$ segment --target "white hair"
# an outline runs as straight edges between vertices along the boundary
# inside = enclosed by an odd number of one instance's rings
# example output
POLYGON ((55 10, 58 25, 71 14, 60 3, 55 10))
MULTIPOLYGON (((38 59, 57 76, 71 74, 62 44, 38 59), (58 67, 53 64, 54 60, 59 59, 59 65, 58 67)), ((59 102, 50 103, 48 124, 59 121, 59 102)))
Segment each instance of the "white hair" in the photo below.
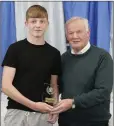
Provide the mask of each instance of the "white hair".
POLYGON ((87 19, 86 18, 78 17, 73 17, 67 21, 65 25, 67 25, 73 21, 76 20, 83 20, 84 22, 84 26, 85 24, 86 31, 89 31, 89 24, 87 19))

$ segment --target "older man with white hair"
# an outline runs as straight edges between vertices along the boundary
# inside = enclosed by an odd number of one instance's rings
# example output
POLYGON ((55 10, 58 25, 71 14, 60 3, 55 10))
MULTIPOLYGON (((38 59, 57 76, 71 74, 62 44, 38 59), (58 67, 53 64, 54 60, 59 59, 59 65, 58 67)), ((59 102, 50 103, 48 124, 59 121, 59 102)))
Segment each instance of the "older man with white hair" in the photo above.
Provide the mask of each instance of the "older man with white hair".
POLYGON ((54 114, 59 114, 60 112, 59 121, 59 126, 108 126, 109 118, 110 120, 111 115, 109 111, 110 101, 110 94, 112 90, 113 80, 113 62, 111 57, 109 53, 102 49, 90 44, 89 40, 90 38, 90 32, 88 22, 88 20, 80 17, 74 17, 72 18, 66 22, 66 34, 67 40, 68 40, 71 47, 70 50, 69 50, 62 55, 62 73, 60 87, 61 95, 62 100, 52 109, 51 113, 54 114))

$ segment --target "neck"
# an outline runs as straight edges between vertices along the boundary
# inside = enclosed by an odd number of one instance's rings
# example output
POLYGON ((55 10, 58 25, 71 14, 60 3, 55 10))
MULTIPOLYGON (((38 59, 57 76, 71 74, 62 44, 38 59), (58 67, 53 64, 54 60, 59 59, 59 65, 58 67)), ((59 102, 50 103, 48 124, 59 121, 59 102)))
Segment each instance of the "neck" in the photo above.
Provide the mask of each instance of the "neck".
POLYGON ((44 45, 45 43, 44 37, 36 37, 28 35, 27 38, 28 41, 33 44, 38 45, 44 45))
POLYGON ((72 47, 73 52, 76 54, 81 50, 73 49, 72 47))

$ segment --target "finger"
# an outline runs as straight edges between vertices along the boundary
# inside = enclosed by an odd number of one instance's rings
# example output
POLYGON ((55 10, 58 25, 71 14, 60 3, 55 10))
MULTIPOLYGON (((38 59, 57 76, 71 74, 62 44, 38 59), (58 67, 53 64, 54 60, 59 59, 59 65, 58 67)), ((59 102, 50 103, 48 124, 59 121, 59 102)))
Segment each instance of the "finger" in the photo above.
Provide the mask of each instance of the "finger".
POLYGON ((53 109, 53 106, 46 104, 47 107, 51 109, 53 109))
POLYGON ((55 107, 51 110, 51 112, 56 111, 62 108, 62 105, 59 105, 55 107))
POLYGON ((53 109, 52 108, 51 114, 59 114, 62 110, 62 108, 63 107, 59 106, 57 107, 53 109))
POLYGON ((58 120, 58 116, 53 115, 51 119, 47 121, 53 124, 58 120))
POLYGON ((51 114, 59 114, 63 111, 61 110, 56 110, 58 111, 51 112, 51 114))
POLYGON ((53 109, 58 107, 62 105, 61 101, 60 103, 59 103, 55 105, 54 105, 53 109))
POLYGON ((54 115, 50 114, 47 121, 50 123, 53 123, 53 116, 54 115))
POLYGON ((54 106, 58 106, 62 104, 64 102, 61 101, 54 106))
POLYGON ((53 119, 51 118, 47 120, 49 121, 47 122, 53 122, 53 119))
POLYGON ((49 113, 53 110, 51 109, 47 107, 46 106, 46 111, 49 113))
POLYGON ((48 120, 51 120, 53 116, 54 115, 50 114, 48 116, 48 120))
POLYGON ((56 122, 54 121, 52 121, 50 120, 46 122, 53 124, 56 122))
POLYGON ((52 124, 55 124, 56 120, 49 120, 48 122, 52 124))

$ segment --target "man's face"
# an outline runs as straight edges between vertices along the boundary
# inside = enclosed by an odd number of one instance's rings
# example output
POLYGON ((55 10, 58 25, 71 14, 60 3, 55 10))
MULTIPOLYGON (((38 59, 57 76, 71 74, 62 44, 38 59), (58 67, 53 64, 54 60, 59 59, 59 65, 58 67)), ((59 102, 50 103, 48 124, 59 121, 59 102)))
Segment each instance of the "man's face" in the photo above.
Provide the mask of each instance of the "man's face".
POLYGON ((31 35, 31 36, 39 38, 39 37, 43 37, 48 25, 48 20, 45 18, 29 18, 25 23, 28 29, 29 35, 31 35))
POLYGON ((79 51, 85 47, 88 42, 90 34, 90 32, 88 31, 86 31, 85 25, 83 20, 76 20, 69 22, 66 26, 66 34, 67 40, 68 40, 70 44, 73 49, 79 51))

